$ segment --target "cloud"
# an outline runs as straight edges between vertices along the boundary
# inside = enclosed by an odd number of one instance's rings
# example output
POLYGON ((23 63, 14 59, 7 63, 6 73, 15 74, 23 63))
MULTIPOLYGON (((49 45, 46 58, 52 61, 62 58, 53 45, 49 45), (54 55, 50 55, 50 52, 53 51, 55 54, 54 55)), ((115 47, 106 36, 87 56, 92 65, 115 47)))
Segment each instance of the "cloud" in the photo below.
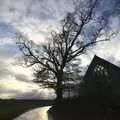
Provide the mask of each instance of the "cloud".
MULTIPOLYGON (((17 46, 12 44, 10 45, 10 44, 4 44, 2 43, 0 44, 0 60, 3 60, 4 63, 4 59, 6 62, 8 59, 14 57, 16 54, 19 53, 19 51, 18 49, 17 46)), ((2 62, 2 61, 1 61, 2 62)))
POLYGON ((3 61, 0 61, 0 78, 2 78, 8 75, 9 73, 10 75, 10 71, 8 69, 7 63, 6 65, 3 61))
POLYGON ((27 83, 18 81, 12 78, 12 80, 7 81, 5 80, 1 82, 3 83, 0 83, 0 98, 8 99, 8 98, 23 99, 37 99, 35 98, 39 99, 41 98, 40 94, 38 90, 38 85, 35 89, 35 85, 33 85, 29 83, 29 84, 27 83))
POLYGON ((35 41, 36 42, 40 41, 44 41, 48 34, 51 30, 56 28, 56 24, 58 24, 60 19, 61 19, 65 16, 66 12, 74 10, 72 5, 73 1, 71 0, 68 3, 67 0, 55 1, 57 0, 20 0, 22 1, 16 0, 4 0, 4 2, 1 2, 0 15, 3 21, 8 25, 10 25, 16 30, 24 32, 27 34, 28 34, 29 38, 35 41))
MULTIPOLYGON (((0 16, 2 17, 3 21, 7 23, 9 26, 9 24, 14 28, 19 31, 21 31, 25 33, 29 36, 29 39, 31 39, 35 41, 36 42, 45 41, 46 37, 49 35, 48 33, 55 29, 58 25, 60 21, 65 15, 68 12, 73 11, 73 1, 76 1, 74 0, 69 0, 69 2, 66 0, 59 0, 61 1, 53 0, 14 0, 4 0, 4 2, 1 2, 0 16)), ((101 5, 101 6, 98 11, 102 11, 109 10, 107 9, 113 10, 114 6, 114 2, 113 2, 110 0, 105 0, 107 1, 102 0, 101 5), (106 8, 106 4, 110 6, 106 8)), ((105 16, 107 16, 106 14, 105 16)))
POLYGON ((21 99, 49 99, 47 98, 51 99, 55 98, 55 94, 54 94, 53 90, 49 90, 40 88, 39 85, 36 84, 32 82, 33 77, 32 72, 33 71, 29 68, 25 68, 21 66, 15 65, 10 64, 13 63, 14 59, 10 58, 9 60, 5 61, 1 60, 0 63, 0 98, 8 99, 12 98, 21 99))
POLYGON ((25 81, 25 82, 29 80, 27 75, 21 74, 16 74, 14 75, 16 79, 21 81, 25 81))
POLYGON ((26 92, 19 94, 18 94, 14 97, 17 99, 54 99, 56 96, 54 92, 54 91, 46 89, 47 90, 43 89, 45 90, 39 90, 41 91, 35 90, 30 91, 32 92, 26 92))
POLYGON ((89 48, 88 47, 87 54, 82 57, 82 61, 84 64, 82 65, 86 65, 88 64, 89 66, 90 62, 94 56, 95 54, 102 58, 103 58, 114 64, 118 66, 120 66, 119 62, 120 64, 120 42, 119 40, 120 34, 116 34, 114 38, 109 41, 102 42, 98 44, 96 44, 96 45, 89 48))
POLYGON ((0 23, 0 29, 1 27, 0 32, 0 37, 2 38, 7 37, 10 36, 8 37, 12 36, 15 30, 14 30, 13 26, 12 26, 9 24, 8 24, 1 20, 0 23))
POLYGON ((46 89, 42 90, 44 89, 39 89, 39 86, 33 83, 23 82, 24 81, 19 81, 13 77, 9 77, 9 78, 6 79, 8 80, 1 80, 0 85, 0 98, 5 99, 15 98, 16 99, 51 99, 55 98, 55 94, 53 90, 49 89, 51 90, 46 89))
POLYGON ((19 65, 15 65, 15 63, 14 56, 13 58, 9 58, 9 59, 2 61, 4 60, 0 60, 0 78, 2 79, 3 78, 7 78, 8 76, 12 76, 16 78, 17 80, 22 81, 26 81, 27 82, 33 79, 32 70, 31 68, 27 68, 19 65))

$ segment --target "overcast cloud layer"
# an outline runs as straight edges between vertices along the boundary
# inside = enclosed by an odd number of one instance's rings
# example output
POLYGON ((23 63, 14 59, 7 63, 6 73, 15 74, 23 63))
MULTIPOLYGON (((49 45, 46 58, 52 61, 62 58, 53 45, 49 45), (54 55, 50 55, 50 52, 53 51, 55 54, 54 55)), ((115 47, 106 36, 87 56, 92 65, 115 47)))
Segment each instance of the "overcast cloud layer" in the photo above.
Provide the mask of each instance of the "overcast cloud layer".
POLYGON ((67 2, 67 0, 58 1, 54 0, 19 0, 1 0, 0 3, 0 97, 3 98, 23 98, 30 99, 35 98, 40 98, 55 97, 53 93, 53 96, 48 96, 51 95, 48 91, 49 90, 39 90, 39 86, 31 82, 32 78, 33 78, 31 70, 17 65, 15 61, 18 56, 19 52, 18 49, 15 44, 14 34, 17 30, 23 32, 28 35, 30 39, 37 43, 44 41, 50 31, 56 28, 57 24, 58 24, 60 19, 64 17, 66 12, 71 11, 72 1, 67 2))
MULTIPOLYGON (((51 30, 54 30, 57 26, 62 18, 64 17, 67 12, 69 12, 73 11, 73 0, 60 0, 6 0, 0 0, 0 97, 3 98, 11 98, 9 97, 18 98, 36 98, 45 97, 45 98, 49 96, 49 95, 46 89, 43 93, 43 91, 39 89, 38 85, 32 83, 31 81, 33 77, 30 69, 26 68, 13 64, 18 56, 19 56, 19 52, 18 49, 15 44, 14 34, 17 30, 23 32, 28 35, 29 39, 30 39, 37 43, 44 41, 49 34, 51 30)), ((117 65, 120 66, 120 40, 119 42, 120 35, 117 35, 111 42, 107 42, 103 45, 99 45, 95 47, 89 53, 89 57, 85 55, 83 59, 83 55, 82 58, 83 62, 84 61, 82 65, 84 66, 89 63, 93 56, 95 54, 100 55, 99 56, 104 58, 117 65)), ((116 29, 120 29, 120 15, 119 17, 117 13, 111 17, 109 21, 112 28, 116 29)), ((110 2, 113 0, 105 0, 107 1, 104 3, 103 1, 102 9, 112 9, 112 5, 110 2), (104 5, 105 3, 109 6, 109 8, 104 5)), ((119 10, 119 7, 115 8, 119 10)))

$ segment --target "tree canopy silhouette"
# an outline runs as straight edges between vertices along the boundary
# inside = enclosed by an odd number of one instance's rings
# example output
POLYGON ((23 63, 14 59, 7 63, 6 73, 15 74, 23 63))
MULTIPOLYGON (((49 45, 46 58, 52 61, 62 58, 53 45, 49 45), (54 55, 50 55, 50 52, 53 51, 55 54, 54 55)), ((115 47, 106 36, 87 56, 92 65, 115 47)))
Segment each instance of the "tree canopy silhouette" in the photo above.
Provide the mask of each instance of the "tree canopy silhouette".
POLYGON ((77 79, 79 79, 79 75, 74 73, 78 73, 81 71, 75 72, 76 71, 72 68, 78 68, 78 64, 74 64, 76 63, 74 61, 78 60, 79 56, 86 53, 86 50, 97 43, 103 41, 108 41, 113 34, 110 29, 109 31, 108 21, 109 17, 107 16, 106 18, 106 14, 102 13, 98 14, 97 8, 99 5, 99 1, 97 0, 86 0, 85 2, 83 1, 79 1, 79 3, 75 3, 74 11, 72 12, 67 13, 63 20, 61 21, 61 25, 59 29, 59 30, 52 32, 50 37, 45 44, 38 45, 36 44, 32 41, 28 40, 28 38, 21 33, 17 33, 17 44, 22 52, 24 56, 25 63, 28 67, 33 66, 34 66, 35 70, 34 76, 35 74, 36 79, 33 81, 40 83, 45 86, 54 88, 58 99, 62 99, 63 95, 62 96, 62 91, 65 85, 68 81, 69 80, 73 81, 77 79), (78 78, 73 78, 73 76, 75 76, 78 78))

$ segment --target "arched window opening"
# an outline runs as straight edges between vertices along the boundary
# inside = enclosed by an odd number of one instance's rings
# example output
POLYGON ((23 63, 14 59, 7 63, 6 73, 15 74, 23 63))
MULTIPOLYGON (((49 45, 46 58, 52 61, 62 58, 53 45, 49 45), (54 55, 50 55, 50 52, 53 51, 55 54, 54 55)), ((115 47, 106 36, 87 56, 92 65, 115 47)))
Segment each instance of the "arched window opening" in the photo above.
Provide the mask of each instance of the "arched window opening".
POLYGON ((108 73, 107 69, 102 65, 98 64, 94 67, 93 71, 94 75, 100 77, 104 77, 102 76, 107 77, 108 77, 108 73))

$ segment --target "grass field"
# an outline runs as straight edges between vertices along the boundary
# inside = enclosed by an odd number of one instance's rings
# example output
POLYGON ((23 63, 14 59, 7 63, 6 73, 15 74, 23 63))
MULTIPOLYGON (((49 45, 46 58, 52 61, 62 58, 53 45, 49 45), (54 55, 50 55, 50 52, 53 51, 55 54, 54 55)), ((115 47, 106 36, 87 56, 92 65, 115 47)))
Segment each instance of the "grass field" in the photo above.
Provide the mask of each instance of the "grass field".
POLYGON ((45 106, 49 106, 53 104, 53 100, 0 100, 0 120, 11 120, 16 117, 25 112, 31 110, 35 108, 37 108, 45 106))

